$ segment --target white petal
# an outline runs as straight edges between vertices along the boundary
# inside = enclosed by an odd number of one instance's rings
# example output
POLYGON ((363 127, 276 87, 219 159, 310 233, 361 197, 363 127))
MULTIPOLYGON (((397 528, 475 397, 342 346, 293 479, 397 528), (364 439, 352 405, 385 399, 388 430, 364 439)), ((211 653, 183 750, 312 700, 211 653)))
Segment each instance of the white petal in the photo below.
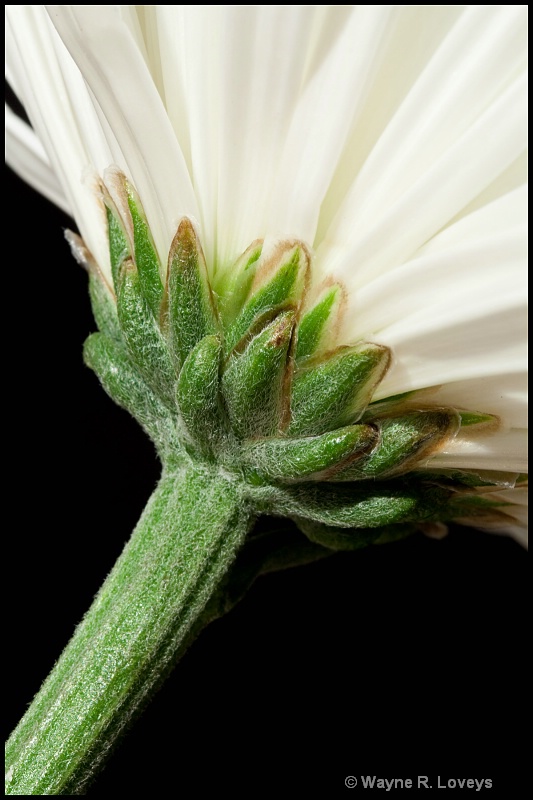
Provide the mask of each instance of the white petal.
POLYGON ((459 304, 470 310, 478 304, 472 301, 481 294, 494 295, 496 290, 513 294, 517 291, 524 293, 526 272, 527 245, 526 232, 526 189, 522 187, 459 221, 434 238, 411 260, 370 281, 359 290, 351 292, 351 318, 349 334, 356 337, 379 332, 427 309, 432 317, 436 308, 442 307, 452 316, 459 304))
POLYGON ((462 409, 492 414, 499 418, 506 428, 527 428, 528 423, 527 404, 527 392, 528 384, 526 371, 514 372, 507 372, 503 371, 499 374, 492 376, 472 378, 460 381, 447 383, 437 388, 427 395, 428 401, 437 405, 446 406, 452 406, 462 409))
POLYGON ((55 173, 52 168, 41 143, 32 129, 6 105, 5 114, 6 132, 5 147, 5 155, 7 164, 28 183, 68 214, 70 213, 67 201, 55 173))
MULTIPOLYGON (((362 108, 358 110, 346 146, 340 156, 337 169, 321 208, 319 228, 315 242, 316 246, 324 239, 345 198, 383 134, 412 90, 413 86, 422 75, 463 12, 463 6, 391 6, 388 36, 380 55, 378 69, 367 96, 362 98, 362 108)), ((374 11, 378 13, 377 7, 373 6, 374 11)))
POLYGON ((408 258, 452 219, 458 212, 481 192, 523 152, 526 127, 525 110, 523 100, 527 92, 525 77, 521 75, 492 106, 422 174, 418 181, 412 183, 394 204, 375 212, 374 218, 369 218, 365 207, 365 214, 356 212, 350 202, 349 213, 343 212, 342 223, 329 234, 332 244, 327 245, 335 268, 340 276, 348 278, 353 287, 359 286, 408 258), (343 254, 335 248, 335 242, 342 239, 344 245, 343 254))
POLYGON ((185 214, 197 216, 197 206, 186 165, 163 105, 140 49, 116 6, 47 6, 52 20, 98 102, 122 152, 125 163, 119 163, 132 180, 142 199, 158 251, 164 264, 178 221, 185 214))
MULTIPOLYGON (((455 385, 460 381, 493 379, 499 382, 499 393, 506 394, 506 375, 520 376, 521 392, 525 396, 526 376, 526 279, 525 190, 520 188, 459 220, 436 237, 413 260, 403 264, 370 282, 357 292, 351 291, 344 333, 349 338, 369 337, 392 348, 394 355, 393 367, 379 388, 377 398, 430 386, 455 385)), ((484 407, 480 390, 474 409, 502 415, 502 407, 484 407)), ((450 389, 445 400, 453 405, 467 405, 460 393, 455 402, 450 389)))
POLYGON ((166 102, 164 88, 162 64, 162 54, 160 46, 158 26, 158 6, 139 5, 137 6, 121 5, 120 10, 122 17, 132 32, 148 66, 154 83, 165 106, 166 102))
POLYGON ((528 487, 520 485, 512 489, 506 489, 496 492, 484 493, 483 497, 490 501, 502 502, 507 505, 500 507, 498 516, 491 519, 490 515, 480 521, 475 518, 466 518, 460 521, 464 524, 483 529, 493 533, 509 535, 526 549, 528 545, 528 487))
POLYGON ((488 435, 481 431, 477 434, 471 428, 465 428, 457 435, 456 439, 449 443, 445 450, 432 457, 425 465, 429 468, 462 469, 480 469, 484 470, 521 473, 527 471, 527 429, 515 429, 500 431, 488 435))
POLYGON ((429 312, 420 312, 390 328, 378 340, 393 347, 395 363, 380 389, 380 393, 393 394, 429 386, 455 381, 501 375, 523 371, 525 358, 525 313, 522 297, 510 293, 504 305, 502 298, 485 296, 476 304, 476 308, 470 311, 466 308, 456 309, 442 307, 434 309, 434 316, 429 312))
POLYGON ((516 160, 524 149, 526 138, 524 56, 524 8, 470 7, 460 17, 408 94, 355 178, 334 223, 326 233, 321 258, 355 287, 412 256, 417 249, 442 228, 516 160))
POLYGON ((314 242, 322 202, 329 188, 351 130, 358 122, 379 68, 395 17, 394 7, 388 6, 324 6, 314 35, 316 40, 306 72, 302 93, 294 109, 285 141, 281 143, 279 162, 273 164, 275 176, 268 216, 269 229, 290 233, 309 242, 314 242))
POLYGON ((96 117, 91 99, 81 76, 50 23, 43 6, 12 6, 6 6, 6 39, 7 59, 34 129, 42 143, 63 190, 70 210, 87 245, 104 271, 108 270, 108 249, 102 209, 91 187, 85 184, 83 178, 89 166, 101 168, 111 157, 96 117))
POLYGON ((252 6, 160 6, 157 10, 165 93, 169 114, 187 159, 200 205, 200 219, 208 261, 215 261, 223 266, 248 246, 253 239, 280 232, 268 228, 267 212, 272 200, 272 187, 279 162, 280 153, 290 125, 292 112, 300 92, 308 55, 308 43, 317 13, 316 6, 252 6))

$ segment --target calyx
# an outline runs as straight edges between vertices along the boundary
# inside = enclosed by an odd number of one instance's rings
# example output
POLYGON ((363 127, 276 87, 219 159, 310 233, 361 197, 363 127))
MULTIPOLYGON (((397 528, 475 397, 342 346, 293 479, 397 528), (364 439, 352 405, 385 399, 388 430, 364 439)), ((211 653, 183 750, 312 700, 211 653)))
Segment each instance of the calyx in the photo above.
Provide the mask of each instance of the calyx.
MULTIPOLYGON (((311 256, 305 244, 296 240, 282 240, 265 252, 262 241, 255 241, 213 287, 195 226, 187 217, 181 221, 170 249, 165 280, 140 201, 122 175, 123 202, 120 211, 105 192, 113 287, 109 286, 97 268, 91 271, 89 287, 98 331, 86 340, 84 356, 110 396, 139 421, 154 442, 166 470, 194 463, 198 469, 215 470, 240 483, 255 512, 289 516, 312 541, 336 549, 350 549, 404 535, 425 524, 478 513, 480 507, 461 491, 470 481, 458 474, 426 472, 420 466, 459 431, 462 415, 453 408, 418 407, 412 397, 371 400, 388 369, 391 356, 387 347, 364 341, 338 346, 334 341, 345 293, 341 284, 327 283, 309 299, 311 256)), ((486 424, 490 416, 468 414, 468 424, 486 424)))

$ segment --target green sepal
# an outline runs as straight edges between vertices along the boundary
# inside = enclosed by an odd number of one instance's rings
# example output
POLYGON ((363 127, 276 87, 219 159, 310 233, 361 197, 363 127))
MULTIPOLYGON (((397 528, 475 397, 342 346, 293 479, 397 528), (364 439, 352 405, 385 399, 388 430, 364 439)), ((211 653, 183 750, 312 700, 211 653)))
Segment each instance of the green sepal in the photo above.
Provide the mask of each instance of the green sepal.
POLYGON ((150 231, 146 219, 145 214, 139 199, 130 184, 126 180, 126 188, 128 199, 128 205, 130 210, 133 226, 135 261, 139 275, 140 286, 143 294, 146 299, 154 317, 159 323, 164 290, 160 273, 160 264, 150 231))
POLYGON ((456 434, 459 428, 459 419, 457 413, 450 409, 439 409, 435 410, 414 411, 403 416, 374 420, 380 431, 380 439, 377 447, 365 458, 341 470, 332 477, 332 481, 351 481, 395 475, 408 471, 414 462, 431 456, 432 452, 439 448, 447 438, 456 434))
POLYGON ((353 528, 349 529, 336 527, 300 518, 293 519, 300 529, 312 543, 337 551, 355 551, 366 547, 374 543, 384 534, 392 530, 408 528, 411 532, 411 526, 401 525, 393 525, 371 528, 353 528))
POLYGON ((502 500, 496 500, 475 494, 465 494, 457 493, 453 497, 449 505, 448 513, 444 520, 448 520, 472 516, 482 515, 496 511, 504 511, 505 509, 513 506, 513 504, 502 500))
POLYGON ((303 296, 309 268, 309 255, 300 244, 283 243, 275 249, 274 254, 261 265, 257 272, 251 295, 236 320, 227 333, 225 350, 228 355, 249 332, 260 318, 271 317, 288 308, 297 308, 303 296))
POLYGON ((385 416, 393 414, 400 414, 409 410, 406 405, 407 401, 412 401, 416 395, 420 395, 422 393, 416 390, 410 391, 387 397, 370 403, 361 420, 366 422, 380 416, 385 416))
POLYGON ((314 437, 298 438, 271 438, 243 447, 243 458, 260 476, 268 480, 293 482, 311 480, 324 480, 346 463, 350 463, 371 450, 377 441, 377 431, 375 427, 367 425, 355 425, 314 437))
POLYGON ((179 375, 177 386, 177 401, 181 417, 190 440, 199 446, 202 451, 211 453, 212 447, 220 437, 223 430, 223 417, 219 389, 220 360, 222 347, 219 337, 212 335, 203 338, 192 350, 185 361, 179 375))
POLYGON ((461 410, 457 413, 459 414, 461 427, 466 427, 482 425, 493 425, 497 422, 497 418, 493 415, 474 412, 469 412, 461 410))
POLYGON ((291 421, 288 432, 292 435, 313 435, 354 423, 358 420, 366 407, 376 386, 383 377, 390 363, 390 351, 385 347, 379 345, 366 343, 358 346, 339 347, 322 360, 316 360, 296 372, 293 382, 291 404, 291 421))
POLYGON ((206 336, 219 333, 218 319, 213 296, 209 282, 204 255, 193 225, 189 219, 184 218, 180 223, 169 252, 168 271, 168 335, 171 354, 177 370, 179 370, 192 349, 206 336))
POLYGON ((285 408, 286 386, 289 371, 288 356, 295 319, 295 312, 289 311, 281 314, 260 333, 253 338, 242 353, 234 353, 230 358, 222 379, 223 394, 229 419, 235 434, 243 439, 277 434, 289 408, 285 408))
POLYGON ((117 301, 118 318, 131 358, 148 384, 170 409, 175 411, 174 387, 176 378, 169 356, 167 345, 141 289, 139 275, 133 263, 129 260, 124 262, 119 282, 117 301))
POLYGON ((324 289, 317 303, 303 315, 298 328, 298 337, 295 357, 297 361, 312 356, 319 350, 324 350, 329 334, 337 321, 339 309, 344 295, 341 285, 335 284, 324 289))
POLYGON ((141 424, 155 444, 161 456, 167 464, 177 460, 183 452, 176 435, 175 425, 167 410, 158 398, 148 387, 121 347, 102 333, 95 333, 88 337, 84 345, 84 361, 95 372, 108 395, 120 406, 126 410, 141 424))
POLYGON ((124 232, 121 222, 110 207, 106 205, 106 212, 108 228, 108 233, 110 260, 111 270, 115 292, 118 291, 120 273, 123 262, 132 255, 130 249, 127 238, 124 232))
POLYGON ((277 490, 269 500, 277 511, 291 517, 301 517, 328 525, 344 528, 371 528, 394 524, 440 518, 439 514, 446 506, 451 491, 429 485, 416 486, 372 483, 372 484, 353 484, 349 486, 329 484, 306 484, 277 490))
POLYGON ((456 469, 432 469, 428 468, 421 472, 412 471, 411 475, 416 479, 429 479, 436 483, 443 485, 449 485, 457 487, 467 487, 475 488, 484 487, 494 487, 498 489, 507 488, 507 489, 514 488, 519 482, 520 477, 519 473, 515 473, 492 470, 471 469, 473 470, 466 472, 456 469))
POLYGON ((258 263, 261 255, 263 244, 263 240, 255 240, 237 260, 221 277, 219 282, 214 285, 214 290, 217 296, 217 302, 219 314, 223 326, 226 330, 231 327, 242 308, 248 295, 257 270, 258 263))
POLYGON ((106 284, 100 276, 90 271, 89 276, 89 291, 93 315, 99 331, 124 347, 124 343, 117 313, 116 299, 106 284))
POLYGON ((500 528, 504 530, 516 525, 514 514, 515 504, 501 500, 497 500, 481 495, 456 492, 452 497, 446 509, 438 518, 440 522, 463 522, 467 523, 475 521, 481 527, 486 527, 496 529, 500 528))

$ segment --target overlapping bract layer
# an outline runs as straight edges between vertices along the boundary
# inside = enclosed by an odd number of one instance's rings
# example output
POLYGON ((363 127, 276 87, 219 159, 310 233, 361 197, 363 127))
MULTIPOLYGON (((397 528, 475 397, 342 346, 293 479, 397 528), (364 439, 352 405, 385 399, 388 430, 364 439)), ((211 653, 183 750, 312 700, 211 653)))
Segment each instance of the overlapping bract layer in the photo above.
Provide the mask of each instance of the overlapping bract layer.
MULTIPOLYGON (((303 242, 285 239, 268 248, 255 241, 238 260, 226 280, 214 292, 195 227, 187 217, 181 221, 170 250, 165 284, 141 204, 124 177, 119 176, 120 211, 105 190, 114 291, 95 270, 91 278, 91 296, 100 333, 90 336, 84 355, 110 395, 137 418, 155 442, 165 467, 173 468, 192 460, 208 469, 218 469, 247 486, 247 495, 255 510, 293 517, 313 542, 351 549, 369 540, 408 532, 419 523, 468 515, 474 509, 457 490, 466 482, 445 475, 412 471, 459 431, 462 416, 454 408, 420 408, 395 397, 372 405, 372 394, 389 367, 390 353, 386 346, 365 342, 335 347, 335 333, 343 295, 342 287, 331 282, 315 293, 314 303, 307 299, 311 256, 303 242)), ((463 418, 467 424, 490 423, 492 418, 471 413, 463 418)))

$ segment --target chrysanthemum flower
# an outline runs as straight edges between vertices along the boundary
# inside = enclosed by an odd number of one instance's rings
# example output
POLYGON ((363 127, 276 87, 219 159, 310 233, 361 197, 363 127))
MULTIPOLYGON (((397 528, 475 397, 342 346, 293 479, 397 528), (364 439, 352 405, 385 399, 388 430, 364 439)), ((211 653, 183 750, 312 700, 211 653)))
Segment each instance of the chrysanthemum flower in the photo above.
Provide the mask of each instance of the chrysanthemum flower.
POLYGON ((459 436, 436 457, 432 466, 514 473, 525 471, 524 362, 525 94, 524 9, 520 7, 305 7, 141 7, 11 6, 8 13, 8 76, 28 111, 35 132, 8 111, 7 159, 23 176, 72 215, 102 271, 109 276, 107 233, 90 177, 117 163, 138 189, 162 265, 181 216, 197 219, 208 268, 219 276, 254 239, 276 236, 299 238, 314 248, 314 280, 326 276, 343 282, 348 292, 341 342, 368 338, 391 347, 395 360, 375 399, 431 387, 431 402, 498 415, 500 430, 489 437, 459 436))
MULTIPOLYGON (((291 259, 314 262, 306 302, 296 313, 308 314, 333 286, 342 311, 327 348, 367 341, 393 357, 372 384, 374 413, 357 426, 341 412, 319 429, 295 416, 283 429, 296 436, 328 436, 328 429, 344 430, 351 459, 362 428, 395 418, 398 401, 405 416, 446 408, 445 431, 432 448, 417 450, 416 471, 472 486, 485 511, 464 521, 525 539, 522 473, 526 472, 525 447, 525 9, 519 6, 7 6, 8 78, 28 113, 32 129, 7 110, 8 161, 28 181, 74 217, 85 245, 72 240, 81 260, 93 262, 107 287, 119 294, 126 281, 108 239, 108 225, 117 232, 125 254, 138 263, 138 232, 152 246, 163 287, 168 280, 170 299, 180 297, 172 264, 204 249, 207 281, 222 304, 237 294, 239 256, 258 241, 265 243, 258 270, 260 290, 270 281, 267 253, 280 271, 291 259), (448 409, 456 410, 464 425, 451 425, 448 409)), ((251 445, 246 452, 258 481, 294 481, 294 451, 284 463, 286 438, 273 445, 251 445)), ((270 428, 252 429, 241 413, 243 357, 227 368, 222 381, 233 433, 242 440, 271 434, 270 428)), ((293 330, 292 306, 279 306, 269 340, 278 343, 293 330)), ((382 476, 366 463, 334 474, 369 479, 382 476)), ((182 415, 198 436, 197 410, 184 411, 191 389, 181 386, 182 415)), ((313 451, 308 475, 330 478, 329 465, 313 451)), ((349 525, 339 517, 312 511, 311 525, 349 525)), ((294 518, 304 516, 296 490, 288 489, 286 509, 294 518)), ((143 377, 165 405, 165 389, 139 364, 143 377)), ((165 303, 144 287, 144 298, 157 318, 165 303)), ((180 345, 170 344, 181 369, 200 336, 181 353, 180 345)), ((207 324, 205 349, 197 356, 203 365, 216 344, 207 324)), ((92 350, 87 359, 103 376, 102 353, 92 350)), ((253 327, 250 316, 225 354, 253 327)), ((229 322, 245 314, 245 293, 229 322)), ((303 525, 306 534, 323 543, 323 536, 303 525)), ((128 325, 123 307, 120 326, 128 325)), ((207 438, 202 447, 217 449, 207 438)), ((314 494, 302 506, 315 504, 314 494)))

